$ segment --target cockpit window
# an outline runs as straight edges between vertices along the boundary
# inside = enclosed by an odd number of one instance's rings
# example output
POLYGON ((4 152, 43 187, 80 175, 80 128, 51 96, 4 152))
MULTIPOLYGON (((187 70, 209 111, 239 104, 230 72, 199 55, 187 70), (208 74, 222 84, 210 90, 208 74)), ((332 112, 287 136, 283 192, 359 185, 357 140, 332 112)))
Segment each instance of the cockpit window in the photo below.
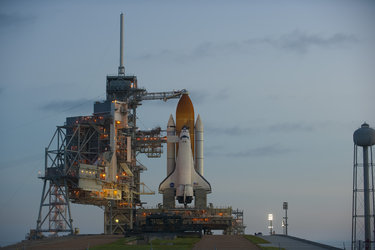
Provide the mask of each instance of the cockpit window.
POLYGON ((180 137, 182 138, 180 139, 185 138, 189 139, 190 138, 186 135, 184 135, 180 137))

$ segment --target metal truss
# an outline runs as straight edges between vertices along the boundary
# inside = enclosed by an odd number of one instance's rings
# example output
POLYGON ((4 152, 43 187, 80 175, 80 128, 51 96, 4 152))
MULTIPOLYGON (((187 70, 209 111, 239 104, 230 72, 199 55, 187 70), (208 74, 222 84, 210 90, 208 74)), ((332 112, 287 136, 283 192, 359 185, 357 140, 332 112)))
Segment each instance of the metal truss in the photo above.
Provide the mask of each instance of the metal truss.
POLYGON ((353 189, 352 212, 352 241, 351 248, 352 250, 371 249, 375 249, 375 230, 374 232, 375 224, 375 192, 374 173, 373 152, 372 147, 369 147, 369 152, 370 160, 367 167, 369 172, 370 180, 369 186, 368 190, 370 199, 370 211, 369 215, 371 231, 372 232, 370 241, 365 241, 365 225, 364 202, 364 194, 365 190, 363 186, 363 179, 362 172, 365 171, 364 168, 365 163, 358 160, 358 146, 354 144, 353 175, 353 189))
POLYGON ((58 127, 45 151, 45 175, 39 178, 44 180, 43 188, 40 205, 37 222, 36 235, 38 235, 42 232, 47 232, 53 234, 64 232, 73 233, 73 221, 71 218, 71 213, 68 194, 69 193, 66 175, 65 160, 65 134, 62 127, 58 127), (44 215, 43 212, 47 212, 44 215))

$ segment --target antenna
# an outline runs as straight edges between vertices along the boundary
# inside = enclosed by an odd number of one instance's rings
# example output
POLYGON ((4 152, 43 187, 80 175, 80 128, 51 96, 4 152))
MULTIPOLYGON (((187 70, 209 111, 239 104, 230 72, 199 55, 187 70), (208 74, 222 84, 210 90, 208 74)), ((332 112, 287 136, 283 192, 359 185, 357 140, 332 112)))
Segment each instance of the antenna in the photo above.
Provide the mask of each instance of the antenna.
POLYGON ((118 75, 125 75, 125 68, 123 62, 123 52, 124 38, 123 40, 124 33, 123 31, 124 27, 124 15, 125 14, 121 13, 120 18, 120 65, 118 69, 118 75))

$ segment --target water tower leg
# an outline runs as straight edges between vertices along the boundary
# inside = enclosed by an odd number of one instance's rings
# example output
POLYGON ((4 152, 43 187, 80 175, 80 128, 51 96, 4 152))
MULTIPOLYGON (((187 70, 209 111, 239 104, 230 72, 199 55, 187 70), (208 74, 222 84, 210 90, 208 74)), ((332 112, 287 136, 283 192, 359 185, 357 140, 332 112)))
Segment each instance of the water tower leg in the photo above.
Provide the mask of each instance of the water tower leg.
POLYGON ((366 249, 370 246, 371 236, 371 232, 370 203, 370 198, 369 173, 368 152, 368 147, 366 146, 364 147, 363 148, 363 161, 364 181, 364 207, 365 227, 365 235, 366 249))

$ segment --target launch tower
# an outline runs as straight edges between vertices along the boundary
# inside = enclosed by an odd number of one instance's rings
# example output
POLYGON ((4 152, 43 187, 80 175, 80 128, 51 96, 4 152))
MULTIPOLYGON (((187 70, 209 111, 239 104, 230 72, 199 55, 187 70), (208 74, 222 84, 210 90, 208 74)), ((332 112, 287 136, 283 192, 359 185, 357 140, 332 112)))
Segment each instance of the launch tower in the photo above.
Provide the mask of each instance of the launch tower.
POLYGON ((132 229, 136 218, 136 208, 141 206, 140 194, 154 194, 145 184, 140 181, 140 173, 147 169, 137 161, 137 154, 143 153, 152 158, 161 156, 162 150, 162 143, 166 143, 166 138, 162 134, 161 128, 143 131, 139 130, 137 126, 137 109, 141 102, 147 100, 166 100, 180 97, 186 90, 150 93, 143 88, 139 88, 136 76, 126 75, 123 63, 123 14, 121 14, 120 29, 120 63, 117 75, 106 76, 106 101, 94 103, 94 111, 91 116, 67 117, 64 125, 58 127, 45 151, 45 168, 44 175, 40 177, 43 181, 43 187, 36 229, 36 235, 46 232, 54 234, 62 232, 73 233, 73 222, 70 210, 70 202, 81 204, 95 205, 104 208, 104 234, 123 233, 128 229, 132 229))

